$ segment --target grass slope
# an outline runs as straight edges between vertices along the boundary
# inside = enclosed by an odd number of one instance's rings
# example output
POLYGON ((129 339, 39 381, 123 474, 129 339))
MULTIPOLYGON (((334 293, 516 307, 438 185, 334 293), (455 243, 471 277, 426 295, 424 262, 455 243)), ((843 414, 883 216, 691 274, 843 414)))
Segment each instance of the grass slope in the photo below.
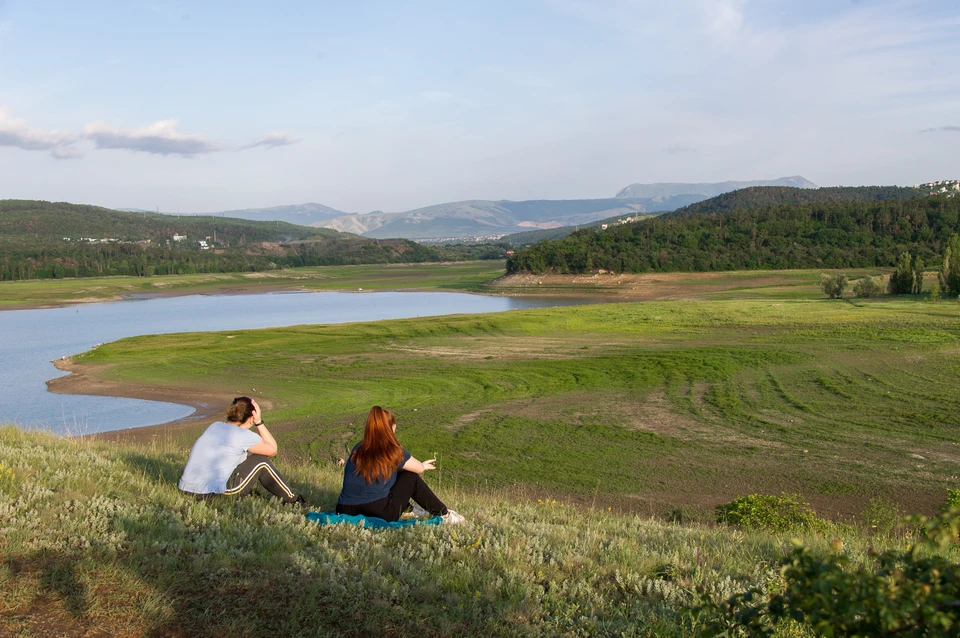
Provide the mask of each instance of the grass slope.
MULTIPOLYGON (((200 388, 229 397, 248 392, 271 403, 269 417, 290 456, 301 463, 329 462, 341 455, 360 437, 363 416, 374 403, 397 411, 401 439, 414 454, 440 458, 447 478, 468 489, 521 486, 533 495, 563 494, 589 503, 595 496, 624 510, 661 514, 681 509, 688 515, 705 517, 715 504, 749 492, 798 492, 830 514, 854 515, 880 494, 906 507, 931 510, 960 474, 960 391, 953 380, 960 370, 957 304, 903 300, 841 301, 782 299, 600 305, 334 326, 307 326, 244 332, 167 335, 126 339, 75 357, 78 362, 102 365, 107 378, 168 389, 172 401, 182 387, 200 388)), ((186 432, 177 441, 186 448, 196 433, 186 432)))
MULTIPOLYGON (((775 589, 780 586, 777 565, 792 549, 787 536, 717 527, 683 526, 554 501, 540 502, 516 492, 471 493, 434 483, 441 495, 468 515, 464 526, 375 531, 340 526, 322 528, 305 521, 302 511, 260 498, 198 502, 180 495, 174 486, 186 457, 186 448, 157 443, 147 447, 127 447, 58 439, 5 427, 0 436, 0 634, 24 636, 314 636, 318 635, 683 636, 693 633, 680 614, 684 606, 696 601, 697 589, 720 598, 753 586, 775 589)), ((296 463, 281 454, 279 466, 312 503, 330 509, 340 485, 340 471, 327 463, 296 463)), ((830 539, 841 538, 853 568, 868 561, 868 548, 903 547, 914 538, 877 536, 869 540, 851 526, 828 526, 821 534, 804 536, 812 551, 825 555, 830 539)), ((813 635, 797 626, 783 626, 779 636, 813 635)))

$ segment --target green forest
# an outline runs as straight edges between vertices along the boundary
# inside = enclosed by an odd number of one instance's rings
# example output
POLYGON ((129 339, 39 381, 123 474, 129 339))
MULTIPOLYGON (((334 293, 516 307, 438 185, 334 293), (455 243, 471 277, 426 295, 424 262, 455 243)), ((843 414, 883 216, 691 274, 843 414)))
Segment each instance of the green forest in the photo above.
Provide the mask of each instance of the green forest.
POLYGON ((822 203, 835 203, 851 201, 862 202, 908 200, 924 196, 928 193, 920 188, 889 186, 830 187, 810 189, 771 186, 773 187, 752 187, 726 193, 679 209, 669 214, 679 216, 694 213, 725 213, 740 209, 756 209, 785 204, 822 203))
POLYGON ((960 199, 942 196, 876 201, 847 201, 779 204, 752 209, 740 207, 729 212, 691 213, 653 218, 600 231, 581 230, 559 241, 546 241, 518 251, 507 261, 507 272, 560 273, 583 273, 601 270, 622 273, 810 268, 839 268, 893 266, 906 251, 930 264, 939 261, 949 236, 960 231, 960 199))
POLYGON ((0 281, 114 275, 147 276, 177 274, 262 271, 303 266, 436 262, 506 258, 504 247, 487 245, 428 247, 403 239, 375 240, 333 230, 299 226, 280 222, 262 222, 219 217, 177 216, 148 213, 128 213, 91 206, 23 200, 0 200, 0 281))

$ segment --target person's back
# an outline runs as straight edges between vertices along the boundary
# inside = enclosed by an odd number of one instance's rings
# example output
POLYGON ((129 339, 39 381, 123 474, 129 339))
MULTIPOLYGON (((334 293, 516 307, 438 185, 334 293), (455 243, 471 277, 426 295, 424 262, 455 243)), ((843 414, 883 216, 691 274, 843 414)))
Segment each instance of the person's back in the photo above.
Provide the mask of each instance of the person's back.
POLYGON ((261 441, 261 437, 251 431, 223 422, 217 422, 210 425, 194 444, 178 486, 180 490, 196 494, 222 493, 226 490, 227 482, 236 467, 248 457, 247 449, 261 441))
POLYGON ((277 442, 262 421, 260 408, 254 400, 248 397, 237 397, 227 412, 227 422, 217 422, 210 425, 194 444, 178 485, 180 490, 196 497, 205 497, 216 494, 239 496, 251 493, 258 484, 271 494, 286 502, 304 502, 302 498, 287 484, 269 458, 278 454, 277 442), (257 432, 250 431, 255 427, 257 432))

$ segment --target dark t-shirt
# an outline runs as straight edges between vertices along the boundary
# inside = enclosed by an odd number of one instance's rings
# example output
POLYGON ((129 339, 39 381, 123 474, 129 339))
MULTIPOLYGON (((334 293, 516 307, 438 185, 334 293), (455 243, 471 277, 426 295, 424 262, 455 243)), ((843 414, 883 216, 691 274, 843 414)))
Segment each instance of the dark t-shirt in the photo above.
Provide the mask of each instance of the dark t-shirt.
POLYGON ((411 454, 403 449, 403 461, 397 469, 384 481, 374 481, 368 484, 362 475, 357 474, 355 464, 352 459, 353 452, 359 446, 359 442, 351 451, 350 456, 345 463, 343 486, 341 494, 338 500, 338 504, 347 505, 363 505, 387 497, 396 480, 399 469, 411 458, 411 454))

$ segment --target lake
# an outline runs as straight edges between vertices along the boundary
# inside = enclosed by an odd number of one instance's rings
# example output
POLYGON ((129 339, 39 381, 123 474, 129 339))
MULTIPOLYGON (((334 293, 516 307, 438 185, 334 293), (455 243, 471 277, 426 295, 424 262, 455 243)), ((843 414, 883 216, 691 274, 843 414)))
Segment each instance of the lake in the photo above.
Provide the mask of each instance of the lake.
POLYGON ((192 414, 193 408, 178 404, 110 397, 53 394, 47 391, 45 381, 67 374, 56 369, 50 361, 89 350, 98 344, 132 336, 167 333, 248 329, 308 324, 327 324, 470 313, 481 313, 585 303, 576 299, 522 299, 442 292, 390 292, 362 293, 310 292, 276 292, 245 295, 198 295, 158 298, 132 298, 121 301, 45 309, 1 311, 0 319, 0 423, 11 423, 26 429, 45 429, 68 436, 167 423, 192 414))

